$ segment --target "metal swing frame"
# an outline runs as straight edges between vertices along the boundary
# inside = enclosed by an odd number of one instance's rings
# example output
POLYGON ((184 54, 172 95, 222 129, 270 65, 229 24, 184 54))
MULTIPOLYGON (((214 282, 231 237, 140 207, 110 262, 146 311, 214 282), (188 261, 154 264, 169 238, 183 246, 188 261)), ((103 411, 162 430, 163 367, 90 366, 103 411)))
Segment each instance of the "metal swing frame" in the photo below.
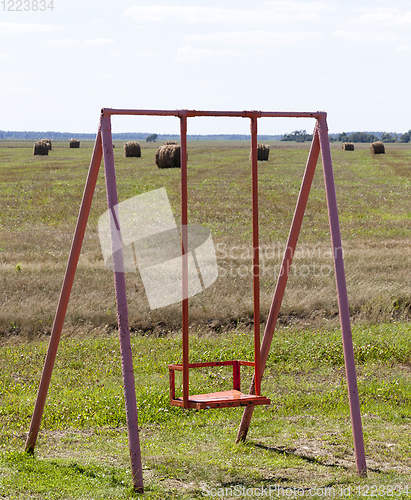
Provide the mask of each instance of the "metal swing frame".
MULTIPOLYGON (((170 395, 172 404, 189 408, 236 406, 243 404, 245 408, 236 441, 245 440, 255 405, 269 403, 268 399, 260 395, 260 387, 301 226, 318 158, 321 152, 329 219, 347 381, 357 472, 364 477, 367 473, 350 320, 337 206, 326 116, 325 112, 204 111, 190 110, 155 110, 102 108, 98 130, 61 292, 53 325, 48 349, 25 448, 30 454, 34 452, 55 360, 97 180, 101 161, 104 157, 108 209, 112 210, 118 203, 111 126, 111 115, 173 116, 180 119, 181 151, 182 274, 183 278, 183 297, 188 297, 188 254, 183 250, 188 247, 187 222, 187 119, 193 117, 238 117, 251 119, 251 138, 253 253, 254 338, 255 357, 254 362, 233 361, 206 363, 189 363, 188 322, 188 298, 182 299, 182 319, 183 359, 181 365, 170 365, 170 395), (314 118, 316 122, 310 151, 272 303, 262 341, 260 346, 259 247, 258 227, 257 120, 264 117, 291 118, 314 118), (189 369, 203 366, 220 366, 221 363, 233 366, 233 390, 239 393, 189 396, 189 369), (248 396, 240 393, 240 365, 254 365, 254 377, 248 396), (174 373, 177 369, 183 373, 183 398, 175 398, 174 373)), ((120 345, 133 487, 137 492, 143 492, 143 481, 134 376, 124 272, 116 271, 116 261, 122 261, 121 250, 113 261, 120 345)))

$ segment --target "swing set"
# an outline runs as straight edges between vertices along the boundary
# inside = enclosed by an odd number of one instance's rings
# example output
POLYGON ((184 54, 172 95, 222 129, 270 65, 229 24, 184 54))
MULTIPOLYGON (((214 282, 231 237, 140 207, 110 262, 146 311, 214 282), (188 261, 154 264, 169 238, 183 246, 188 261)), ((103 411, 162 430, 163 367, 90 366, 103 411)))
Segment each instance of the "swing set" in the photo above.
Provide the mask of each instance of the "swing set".
MULTIPOLYGON (((245 406, 237 437, 237 442, 246 438, 255 405, 270 405, 270 400, 261 394, 261 380, 264 372, 307 202, 318 158, 321 153, 328 210, 346 374, 357 472, 362 476, 366 476, 366 464, 350 320, 337 206, 326 116, 325 112, 203 111, 191 110, 143 110, 102 108, 100 121, 63 283, 25 449, 30 453, 34 452, 56 355, 78 262, 102 158, 104 162, 108 208, 113 214, 118 202, 111 127, 111 115, 173 116, 180 119, 181 159, 182 301, 182 364, 169 364, 170 392, 170 404, 176 406, 199 409, 245 406), (187 129, 187 119, 194 117, 238 117, 251 119, 251 160, 253 267, 254 337, 254 361, 231 360, 202 363, 189 363, 188 259, 188 250, 187 129), (259 250, 257 124, 258 119, 263 117, 282 118, 314 118, 316 122, 311 146, 273 298, 262 341, 260 342, 259 250), (233 390, 204 394, 190 395, 189 386, 190 369, 220 366, 233 366, 233 390), (242 366, 254 367, 254 374, 249 393, 245 394, 241 392, 240 370, 242 366), (176 397, 175 380, 175 371, 182 373, 182 397, 176 397)), ((114 276, 127 424, 133 486, 136 491, 143 492, 143 480, 138 425, 137 409, 132 357, 122 249, 120 248, 113 259, 114 276)), ((114 216, 110 221, 111 236, 121 233, 119 221, 114 216)))

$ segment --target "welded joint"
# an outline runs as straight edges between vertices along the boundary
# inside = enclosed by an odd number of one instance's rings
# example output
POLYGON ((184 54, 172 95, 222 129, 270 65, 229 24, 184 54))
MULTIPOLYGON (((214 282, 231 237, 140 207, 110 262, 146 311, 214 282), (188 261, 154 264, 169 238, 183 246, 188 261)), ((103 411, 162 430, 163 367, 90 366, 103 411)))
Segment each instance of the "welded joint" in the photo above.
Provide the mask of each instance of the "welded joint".
POLYGON ((318 129, 320 133, 328 133, 327 114, 326 112, 320 112, 319 110, 317 118, 318 129))
POLYGON ((246 111, 244 111, 244 116, 251 118, 253 120, 257 119, 262 117, 262 112, 257 110, 253 110, 248 112, 246 111))
POLYGON ((180 110, 176 110, 176 116, 181 119, 187 118, 187 117, 191 116, 195 116, 196 111, 190 111, 186 109, 182 109, 180 110))
POLYGON ((101 117, 108 116, 112 116, 110 115, 115 114, 115 110, 112 108, 102 108, 101 111, 101 117))

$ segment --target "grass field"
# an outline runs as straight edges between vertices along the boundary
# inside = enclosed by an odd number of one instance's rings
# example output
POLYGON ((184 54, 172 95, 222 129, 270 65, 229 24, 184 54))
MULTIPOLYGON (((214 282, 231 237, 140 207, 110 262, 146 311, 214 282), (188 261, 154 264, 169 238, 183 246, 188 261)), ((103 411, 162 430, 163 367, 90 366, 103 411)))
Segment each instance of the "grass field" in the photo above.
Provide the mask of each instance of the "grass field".
MULTIPOLYGON (((272 406, 255 410, 247 444, 234 445, 241 409, 184 412, 168 405, 167 364, 181 361, 180 309, 177 305, 150 312, 140 277, 129 273, 127 278, 146 498, 257 498, 272 485, 271 497, 409 498, 411 494, 410 470, 411 364, 411 283, 410 227, 411 147, 387 144, 385 155, 372 156, 367 146, 356 145, 355 152, 345 152, 333 144, 332 151, 344 251, 369 476, 366 480, 356 477, 333 271, 329 250, 328 222, 321 168, 316 173, 295 259, 263 383, 263 393, 272 399, 272 406)), ((32 157, 32 143, 0 141, 0 336, 0 451, 0 497, 30 499, 115 499, 136 497, 131 488, 112 273, 104 268, 97 231, 97 219, 106 209, 103 168, 98 183, 49 394, 35 457, 22 454, 75 224, 93 144, 83 142, 79 150, 69 149, 67 143, 55 143, 48 157, 32 157)), ((248 143, 194 143, 189 143, 189 223, 206 225, 212 232, 220 268, 219 280, 202 294, 190 299, 191 361, 248 358, 252 357, 251 202, 249 147, 248 143)), ((262 322, 268 311, 309 148, 308 144, 272 143, 269 162, 259 162, 261 254, 263 269, 261 283, 262 322)), ((115 158, 120 201, 161 186, 166 188, 177 222, 179 218, 179 170, 158 170, 154 163, 155 144, 142 144, 142 158, 124 159, 121 144, 116 143, 115 158)), ((199 372, 192 380, 202 390, 223 390, 231 381, 223 368, 199 372)), ((245 375, 244 390, 250 384, 245 375)))
MULTIPOLYGON (((69 149, 66 143, 56 144, 48 157, 32 157, 31 144, 2 142, 0 149, 0 279, 3 301, 0 317, 1 334, 22 333, 33 335, 50 330, 77 216, 93 145, 91 141, 78 149, 69 149)), ((411 289, 410 240, 411 202, 409 196, 411 181, 411 148, 403 145, 387 145, 387 155, 371 155, 367 146, 357 146, 356 152, 345 152, 335 145, 332 151, 343 240, 350 307, 353 319, 362 321, 410 318, 411 289)), ((221 277, 205 293, 191 299, 190 314, 192 325, 209 324, 218 329, 252 321, 251 237, 251 198, 249 148, 247 143, 195 143, 189 145, 189 224, 203 224, 211 229, 216 248, 221 277)), ((328 221, 321 168, 317 169, 280 318, 283 324, 337 325, 337 306, 330 248, 328 221)), ((309 148, 308 144, 294 145, 274 143, 268 162, 259 162, 260 194, 261 300, 263 321, 267 315, 309 148)), ((97 231, 97 220, 106 209, 105 188, 102 168, 97 188, 67 317, 67 328, 91 330, 104 324, 116 327, 115 304, 112 276, 104 267, 97 231)), ((159 170, 154 163, 154 152, 157 145, 143 144, 142 158, 125 158, 119 143, 115 153, 119 199, 123 200, 156 188, 165 187, 178 222, 180 213, 179 170, 159 170)), ((180 309, 178 305, 151 312, 139 275, 129 273, 127 277, 130 303, 130 319, 133 330, 178 329, 180 325, 180 309)))
MULTIPOLYGON (((411 415, 411 325, 393 323, 389 325, 355 327, 354 338, 365 442, 369 473, 365 480, 356 476, 340 335, 339 331, 280 329, 276 334, 263 383, 263 393, 271 397, 271 406, 255 410, 247 442, 239 445, 234 444, 242 409, 184 411, 168 405, 167 363, 180 360, 181 341, 177 336, 132 335, 146 498, 181 499, 212 498, 219 488, 284 488, 283 496, 292 491, 304 491, 307 498, 319 498, 344 491, 343 497, 358 499, 358 487, 365 494, 377 487, 377 498, 389 498, 390 487, 397 498, 409 498, 411 437, 409 430, 411 415)), ((100 332, 87 337, 69 336, 62 339, 43 420, 35 457, 26 456, 23 451, 47 344, 46 340, 4 343, 1 348, 1 383, 0 494, 3 498, 46 499, 120 499, 132 497, 118 341, 114 334, 100 332)), ((194 361, 222 360, 233 356, 250 359, 252 339, 248 333, 237 330, 223 335, 192 335, 191 354, 194 361)), ((201 384, 202 389, 224 390, 230 387, 229 374, 221 368, 205 370, 193 383, 201 384)), ((250 498, 231 495, 225 491, 221 498, 250 498)))

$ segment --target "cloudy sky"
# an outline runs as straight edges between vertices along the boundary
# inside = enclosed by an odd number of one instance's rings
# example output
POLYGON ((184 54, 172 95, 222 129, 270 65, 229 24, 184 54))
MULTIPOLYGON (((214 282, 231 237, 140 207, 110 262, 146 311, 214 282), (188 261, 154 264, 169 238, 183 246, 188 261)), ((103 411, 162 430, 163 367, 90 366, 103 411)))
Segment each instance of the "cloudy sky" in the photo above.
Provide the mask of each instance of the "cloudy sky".
MULTIPOLYGON (((156 109, 195 109, 228 110, 257 109, 271 111, 327 111, 330 131, 382 131, 405 132, 411 128, 410 78, 411 74, 411 3, 407 0, 321 0, 317 1, 269 0, 190 0, 53 0, 53 10, 15 11, 21 2, 6 0, 0 4, 0 130, 48 130, 78 132, 95 132, 101 107, 156 109)), ((174 118, 114 117, 113 131, 173 133, 178 131, 178 121, 174 118)), ((194 118, 189 121, 189 133, 249 133, 249 120, 194 118)), ((284 133, 299 129, 312 130, 312 121, 267 119, 260 121, 260 132, 270 134, 284 133)), ((32 7, 33 0, 26 0, 21 8, 32 7)), ((38 5, 50 6, 50 0, 38 1, 38 5)))

